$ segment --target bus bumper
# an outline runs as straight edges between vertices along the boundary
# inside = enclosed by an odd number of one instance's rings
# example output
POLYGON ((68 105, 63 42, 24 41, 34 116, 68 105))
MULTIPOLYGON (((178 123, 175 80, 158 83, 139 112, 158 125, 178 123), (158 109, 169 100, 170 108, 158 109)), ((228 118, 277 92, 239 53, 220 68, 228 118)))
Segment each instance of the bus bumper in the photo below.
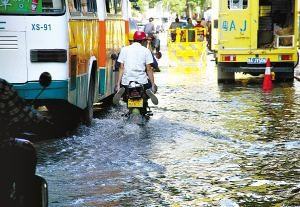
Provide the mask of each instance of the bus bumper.
MULTIPOLYGON (((52 81, 50 85, 43 91, 37 99, 51 99, 68 100, 68 82, 66 81, 52 81)), ((36 98, 41 91, 42 90, 42 86, 37 82, 26 82, 28 83, 20 84, 13 84, 13 86, 18 92, 19 96, 20 96, 26 100, 31 100, 36 98)))

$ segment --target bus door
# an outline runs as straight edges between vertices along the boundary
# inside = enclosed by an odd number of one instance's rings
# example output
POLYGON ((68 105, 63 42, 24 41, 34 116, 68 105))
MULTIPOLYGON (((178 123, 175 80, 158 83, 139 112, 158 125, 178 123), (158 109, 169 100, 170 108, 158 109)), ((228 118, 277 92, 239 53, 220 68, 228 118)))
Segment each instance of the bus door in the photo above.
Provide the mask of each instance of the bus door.
POLYGON ((250 11, 250 0, 220 0, 219 25, 219 36, 220 40, 219 41, 220 44, 219 49, 224 50, 232 50, 251 49, 251 28, 250 16, 251 18, 250 11))

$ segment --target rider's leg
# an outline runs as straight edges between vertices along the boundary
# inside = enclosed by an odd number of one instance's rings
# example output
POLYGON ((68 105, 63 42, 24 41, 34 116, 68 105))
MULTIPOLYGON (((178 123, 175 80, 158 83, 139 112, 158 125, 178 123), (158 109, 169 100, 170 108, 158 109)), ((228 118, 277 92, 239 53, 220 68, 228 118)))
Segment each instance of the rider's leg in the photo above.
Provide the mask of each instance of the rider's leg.
POLYGON ((160 50, 160 39, 156 38, 154 40, 154 46, 156 50, 156 52, 159 52, 160 50))
POLYGON ((125 88, 122 84, 121 87, 116 93, 113 98, 113 102, 114 104, 118 104, 121 98, 125 92, 125 88))
POLYGON ((151 83, 148 83, 144 85, 144 87, 146 94, 151 100, 154 105, 157 105, 158 103, 158 99, 155 95, 151 89, 152 87, 151 83))

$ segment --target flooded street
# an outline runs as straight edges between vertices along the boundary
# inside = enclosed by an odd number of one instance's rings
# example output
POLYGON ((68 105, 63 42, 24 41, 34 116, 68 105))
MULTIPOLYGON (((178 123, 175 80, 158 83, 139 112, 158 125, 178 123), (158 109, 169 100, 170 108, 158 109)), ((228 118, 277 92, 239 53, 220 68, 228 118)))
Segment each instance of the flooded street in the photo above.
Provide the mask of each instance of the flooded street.
POLYGON ((159 106, 152 106, 154 115, 145 126, 130 125, 123 120, 122 114, 126 112, 125 105, 110 108, 103 114, 96 115, 93 126, 89 128, 82 126, 75 135, 66 138, 49 140, 37 143, 39 160, 38 171, 49 183, 49 206, 158 206, 221 206, 225 207, 246 206, 299 206, 300 150, 299 132, 300 113, 300 83, 296 81, 290 84, 284 83, 274 85, 272 93, 264 93, 261 88, 262 79, 243 77, 232 84, 218 84, 214 64, 209 56, 207 69, 161 66, 162 72, 155 74, 158 89, 159 106))

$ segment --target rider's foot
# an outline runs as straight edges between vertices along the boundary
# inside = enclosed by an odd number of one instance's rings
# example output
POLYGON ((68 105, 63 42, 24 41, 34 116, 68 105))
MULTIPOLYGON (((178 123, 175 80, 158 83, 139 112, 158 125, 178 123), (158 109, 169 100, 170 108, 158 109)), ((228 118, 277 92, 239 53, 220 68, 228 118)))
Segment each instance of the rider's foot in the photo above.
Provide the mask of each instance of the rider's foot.
POLYGON ((152 90, 148 89, 147 88, 146 93, 149 97, 154 105, 158 105, 158 100, 154 93, 153 94, 152 90))
POLYGON ((155 72, 161 72, 161 69, 160 71, 159 67, 155 68, 152 70, 155 72))
POLYGON ((125 88, 123 87, 121 88, 120 88, 114 96, 113 99, 113 104, 118 104, 121 98, 125 91, 125 88))

